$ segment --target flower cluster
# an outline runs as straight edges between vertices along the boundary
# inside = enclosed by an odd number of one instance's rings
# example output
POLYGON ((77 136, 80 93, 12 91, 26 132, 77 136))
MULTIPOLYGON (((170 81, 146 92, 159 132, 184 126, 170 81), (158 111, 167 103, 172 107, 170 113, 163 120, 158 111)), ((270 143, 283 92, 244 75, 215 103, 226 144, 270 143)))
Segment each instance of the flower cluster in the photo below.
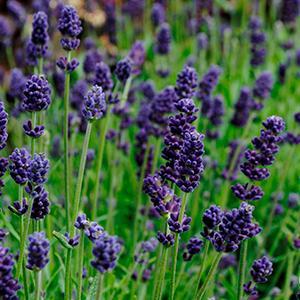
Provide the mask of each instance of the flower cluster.
POLYGON ((202 249, 204 244, 202 240, 199 238, 195 236, 190 238, 186 246, 186 251, 184 251, 183 256, 184 261, 190 261, 194 255, 198 254, 201 250, 202 249))
MULTIPOLYGON (((268 178, 270 174, 266 166, 272 165, 275 159, 274 155, 279 151, 278 143, 280 142, 280 138, 278 135, 285 129, 285 124, 282 118, 275 116, 271 116, 263 123, 264 129, 261 130, 260 137, 255 137, 252 141, 253 147, 254 145, 254 150, 248 149, 245 151, 244 156, 246 161, 242 163, 240 167, 242 172, 252 181, 260 181, 268 178)), ((240 185, 242 184, 237 184, 234 186, 232 186, 232 190, 236 197, 242 200, 258 200, 263 196, 263 192, 261 188, 257 186, 250 184, 240 185)))
POLYGON ((0 101, 0 149, 1 151, 4 147, 5 148, 8 136, 7 129, 8 115, 5 110, 4 105, 2 101, 0 101))
POLYGON ((265 35, 261 28, 262 26, 261 21, 258 17, 252 16, 249 23, 250 36, 251 50, 251 55, 250 64, 254 67, 260 66, 260 65, 264 64, 266 55, 265 41, 266 39, 265 35))
POLYGON ((273 265, 269 258, 265 256, 262 257, 262 258, 255 260, 251 268, 250 273, 253 281, 254 282, 250 281, 248 283, 244 284, 244 290, 246 294, 253 295, 257 295, 258 293, 255 284, 253 286, 253 282, 255 283, 265 283, 268 281, 268 277, 272 274, 273 270, 273 265))
POLYGON ((120 82, 125 83, 129 77, 131 73, 131 69, 132 70, 130 62, 128 58, 126 58, 124 59, 119 61, 117 64, 114 72, 117 78, 120 82))
POLYGON ((0 197, 2 194, 2 189, 4 186, 4 182, 1 178, 3 177, 7 170, 8 166, 9 163, 7 158, 1 157, 0 158, 0 197))
POLYGON ((32 65, 37 65, 37 60, 42 57, 45 57, 47 53, 49 36, 48 35, 48 18, 46 14, 42 11, 38 11, 40 12, 35 13, 33 17, 33 21, 32 28, 33 26, 31 37, 27 45, 27 62, 32 65))
POLYGON ((111 73, 109 67, 103 62, 101 62, 96 65, 95 75, 93 80, 93 84, 95 84, 99 86, 106 92, 110 90, 113 86, 113 82, 111 77, 111 73))
POLYGON ((242 202, 239 208, 235 208, 228 211, 224 211, 214 205, 211 206, 204 212, 202 220, 204 224, 204 228, 202 233, 202 236, 211 242, 217 252, 233 252, 237 250, 242 242, 257 235, 262 231, 258 224, 252 223, 252 214, 254 207, 244 202, 242 202))
POLYGON ((59 19, 58 22, 58 29, 64 37, 61 40, 61 44, 63 48, 67 51, 75 50, 79 47, 80 41, 78 37, 82 31, 81 22, 77 13, 77 12, 74 7, 70 6, 64 6, 62 10, 61 9, 61 14, 59 19))
POLYGON ((202 102, 201 111, 202 115, 206 117, 210 116, 212 105, 212 94, 218 82, 221 71, 220 67, 216 66, 217 65, 212 65, 207 72, 208 73, 205 73, 203 77, 199 83, 199 89, 197 95, 198 99, 202 102))
POLYGON ((24 110, 31 112, 36 112, 44 110, 46 110, 49 106, 51 102, 51 90, 48 81, 44 78, 46 77, 42 76, 32 75, 30 79, 26 82, 26 86, 24 90, 24 97, 23 106, 24 110))
POLYGON ((167 55, 170 51, 171 36, 170 27, 168 23, 162 23, 158 29, 156 36, 155 52, 161 55, 167 55))
POLYGON ((115 268, 119 253, 120 253, 122 248, 119 239, 115 236, 111 236, 106 233, 102 233, 99 237, 94 243, 93 250, 92 252, 95 259, 91 261, 91 265, 97 270, 101 273, 104 273, 115 268))
POLYGON ((131 73, 135 75, 139 74, 143 65, 145 61, 146 52, 145 51, 144 45, 142 41, 136 41, 132 46, 129 52, 128 57, 129 60, 131 65, 131 73))
POLYGON ((13 274, 13 270, 15 262, 14 263, 13 255, 9 253, 9 249, 3 247, 0 243, 0 297, 3 299, 17 299, 16 293, 21 287, 18 282, 18 280, 14 279, 13 274))
POLYGON ((23 185, 27 183, 28 179, 28 171, 30 164, 31 160, 31 156, 25 148, 20 149, 16 148, 9 157, 9 168, 10 174, 14 181, 18 184, 23 185))
POLYGON ((195 90, 197 86, 198 76, 194 68, 185 65, 183 69, 177 76, 176 85, 175 90, 179 99, 186 98, 192 98, 195 94, 195 90))
POLYGON ((82 111, 82 113, 85 119, 89 121, 102 118, 106 111, 106 107, 105 94, 102 89, 102 88, 96 85, 94 85, 90 91, 87 94, 84 99, 82 111))
POLYGON ((50 248, 50 244, 48 240, 46 239, 45 234, 44 232, 36 232, 29 236, 28 255, 28 259, 26 267, 31 270, 36 271, 42 270, 47 264, 48 264, 49 260, 48 256, 50 248))
POLYGON ((162 24, 165 20, 165 10, 162 4, 158 3, 154 3, 152 7, 151 14, 151 21, 154 27, 157 27, 162 24))

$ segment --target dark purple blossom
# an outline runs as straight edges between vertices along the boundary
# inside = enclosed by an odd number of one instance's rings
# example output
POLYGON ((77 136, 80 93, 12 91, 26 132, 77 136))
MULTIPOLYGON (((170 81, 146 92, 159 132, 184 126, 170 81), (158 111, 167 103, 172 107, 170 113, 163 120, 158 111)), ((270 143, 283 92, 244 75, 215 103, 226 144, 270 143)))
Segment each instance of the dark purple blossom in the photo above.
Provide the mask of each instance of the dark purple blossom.
POLYGON ((94 85, 90 91, 87 94, 84 99, 82 111, 82 113, 85 119, 89 121, 102 118, 106 111, 105 93, 103 92, 102 88, 96 85, 94 85))
POLYGON ((18 282, 18 280, 14 279, 13 274, 13 270, 15 262, 14 263, 13 255, 9 253, 9 249, 3 247, 0 243, 0 297, 3 299, 17 299, 17 295, 16 294, 17 292, 21 287, 18 282))
POLYGON ((186 65, 183 69, 177 76, 176 85, 175 90, 179 99, 186 98, 191 98, 194 96, 197 85, 198 77, 196 72, 195 69, 186 65))
POLYGON ((27 111, 31 112, 35 112, 45 110, 47 109, 51 102, 51 90, 48 82, 45 78, 44 76, 31 75, 33 76, 26 82, 26 86, 24 92, 24 100, 22 104, 24 109, 27 111))
POLYGON ((131 67, 131 73, 136 75, 140 73, 142 67, 145 61, 145 57, 146 55, 144 45, 142 41, 136 41, 133 45, 129 52, 128 57, 129 61, 130 59, 131 67))
POLYGON ((45 183, 47 180, 47 176, 50 166, 49 167, 49 162, 44 153, 37 154, 35 153, 30 163, 28 170, 28 178, 30 182, 34 185, 39 185, 45 183))
POLYGON ((0 103, 0 149, 1 151, 4 147, 5 148, 8 136, 7 129, 8 118, 8 114, 6 112, 4 106, 4 104, 1 100, 0 103))
POLYGON ((154 27, 158 27, 160 25, 165 21, 165 9, 161 3, 154 3, 152 7, 151 14, 151 20, 154 27))
POLYGON ((168 248, 169 247, 173 246, 175 242, 175 238, 174 234, 170 233, 169 234, 165 234, 159 231, 157 234, 157 238, 160 243, 164 246, 168 248))
POLYGON ((202 240, 195 236, 190 238, 186 247, 186 251, 183 253, 183 257, 184 261, 190 261, 194 255, 198 254, 201 250, 202 249, 204 244, 202 240))
POLYGON ((103 58, 100 52, 96 49, 92 48, 86 53, 83 64, 83 69, 84 71, 87 75, 92 74, 95 72, 96 68, 96 64, 101 62, 103 59, 103 58))
POLYGON ((20 216, 25 214, 27 212, 28 208, 28 204, 25 198, 15 201, 12 205, 8 206, 8 209, 14 213, 20 216))
POLYGON ((130 76, 131 72, 131 65, 129 59, 125 58, 125 59, 119 61, 117 64, 114 72, 117 78, 120 82, 125 83, 130 76))
POLYGON ((104 233, 104 230, 102 226, 98 225, 98 223, 94 222, 90 222, 87 227, 84 225, 85 228, 84 229, 85 235, 93 242, 97 241, 104 233))
POLYGON ((158 29, 156 36, 155 51, 157 53, 161 55, 166 55, 170 52, 171 36, 170 28, 169 24, 165 23, 162 23, 158 29))
POLYGON ((46 128, 42 125, 36 125, 33 129, 31 120, 28 120, 24 122, 23 127, 24 133, 28 136, 32 138, 38 138, 44 134, 44 129, 46 128))
POLYGON ((280 12, 280 16, 281 20, 285 23, 294 23, 299 15, 300 9, 300 5, 299 0, 282 0, 281 3, 280 12))
POLYGON ((256 79, 254 88, 253 89, 253 96, 259 98, 260 100, 264 100, 268 98, 270 94, 271 90, 273 86, 273 81, 272 74, 268 72, 264 72, 262 73, 261 73, 257 79, 256 79))
POLYGON ((262 198, 264 194, 264 193, 261 187, 250 184, 247 183, 243 185, 238 183, 238 184, 235 185, 231 187, 232 191, 236 197, 242 200, 258 200, 262 198))
POLYGON ((122 247, 118 238, 118 237, 114 236, 110 236, 106 233, 102 233, 99 237, 95 242, 94 244, 93 251, 94 260, 91 261, 91 265, 101 273, 105 273, 106 272, 114 269, 116 265, 118 258, 118 256, 121 251, 122 247))
POLYGON ((182 220, 180 224, 179 219, 179 213, 177 212, 173 213, 171 213, 168 220, 168 224, 170 231, 177 233, 180 233, 188 231, 190 228, 190 224, 192 220, 191 218, 184 215, 182 220))
POLYGON ((46 239, 45 234, 44 232, 36 232, 29 236, 28 255, 28 259, 26 267, 31 270, 37 271, 41 270, 48 264, 49 260, 48 255, 49 255, 50 245, 49 241, 46 239))
POLYGON ((25 148, 21 148, 21 149, 16 148, 9 157, 9 169, 11 177, 12 177, 17 184, 23 185, 27 183, 28 179, 28 170, 30 166, 31 161, 31 157, 27 150, 25 148))
POLYGON ((113 82, 111 77, 111 73, 109 67, 103 62, 101 62, 96 65, 95 76, 93 82, 93 84, 95 84, 102 87, 103 91, 106 92, 110 90, 113 86, 113 82))

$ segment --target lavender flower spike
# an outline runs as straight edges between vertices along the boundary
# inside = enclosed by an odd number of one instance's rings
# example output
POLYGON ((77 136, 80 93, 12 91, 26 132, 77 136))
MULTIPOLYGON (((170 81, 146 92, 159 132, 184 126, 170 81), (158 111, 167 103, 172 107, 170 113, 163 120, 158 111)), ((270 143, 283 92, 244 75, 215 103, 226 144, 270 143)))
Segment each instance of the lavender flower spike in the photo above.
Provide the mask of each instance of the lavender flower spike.
POLYGON ((29 236, 28 255, 28 259, 26 267, 31 270, 38 271, 42 269, 48 264, 49 260, 48 255, 50 247, 50 243, 49 242, 46 238, 44 232, 36 232, 29 236))
POLYGON ((5 110, 4 105, 2 101, 0 101, 0 149, 1 151, 4 147, 5 148, 8 136, 7 129, 8 115, 5 110))
POLYGON ((30 154, 28 152, 25 148, 19 149, 17 147, 9 157, 9 169, 11 177, 12 177, 17 184, 23 185, 27 183, 28 179, 28 170, 30 166, 31 158, 30 154))
POLYGON ((102 118, 106 111, 106 109, 105 94, 100 86, 94 85, 90 91, 87 94, 84 99, 82 111, 82 113, 85 119, 90 121, 95 119, 99 119, 102 118))

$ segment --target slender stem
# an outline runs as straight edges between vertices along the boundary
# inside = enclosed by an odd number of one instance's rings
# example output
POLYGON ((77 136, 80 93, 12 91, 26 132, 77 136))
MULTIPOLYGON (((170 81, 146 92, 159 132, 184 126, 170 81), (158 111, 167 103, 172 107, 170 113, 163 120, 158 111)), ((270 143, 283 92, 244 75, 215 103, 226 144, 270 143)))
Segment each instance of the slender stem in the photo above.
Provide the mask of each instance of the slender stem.
POLYGON ((97 214, 99 192, 100 182, 100 176, 103 160, 103 156, 105 144, 105 138, 108 126, 110 115, 111 115, 109 111, 105 117, 101 122, 100 133, 100 140, 99 147, 97 155, 96 176, 96 179, 94 191, 94 197, 92 201, 92 210, 91 217, 92 215, 92 220, 94 220, 97 214))
MULTIPOLYGON (((73 215, 72 224, 74 224, 77 217, 79 211, 81 194, 83 179, 85 168, 87 152, 91 133, 92 127, 92 122, 88 122, 83 145, 82 150, 80 164, 77 182, 75 194, 74 210, 73 215)), ((75 231, 75 227, 71 226, 70 232, 72 237, 74 235, 75 231)))
POLYGON ((5 48, 7 59, 10 69, 14 68, 15 64, 14 60, 14 56, 12 46, 10 45, 11 46, 6 46, 5 48))
POLYGON ((197 292, 200 287, 201 279, 202 275, 205 265, 207 258, 209 246, 209 241, 205 241, 205 247, 203 257, 201 261, 201 264, 198 272, 197 279, 196 287, 195 291, 194 298, 196 298, 197 292))
MULTIPOLYGON (((70 73, 66 72, 65 76, 64 99, 64 176, 65 198, 66 222, 67 231, 70 232, 70 220, 71 216, 70 209, 70 170, 69 147, 69 139, 68 137, 69 125, 68 121, 69 107, 70 79, 70 73)), ((68 249, 66 254, 65 271, 65 300, 69 300, 71 295, 71 249, 68 249)), ((70 61, 71 59, 71 52, 69 50, 67 60, 70 61)))
POLYGON ((41 295, 41 271, 36 271, 35 274, 35 291, 34 298, 35 300, 39 300, 41 295))
MULTIPOLYGON (((67 231, 71 230, 70 229, 70 213, 69 209, 70 193, 70 170, 69 149, 69 141, 68 136, 69 126, 68 122, 69 106, 70 81, 70 73, 66 72, 65 80, 64 99, 64 174, 65 196, 65 205, 66 213, 67 231)), ((71 58, 71 52, 68 52, 68 62, 71 58)))
POLYGON ((196 297, 195 299, 199 300, 203 299, 203 298, 208 287, 212 280, 219 262, 222 256, 222 252, 218 252, 215 257, 213 261, 210 269, 208 274, 202 286, 198 292, 196 297))
POLYGON ((246 260, 247 255, 248 241, 246 240, 242 242, 240 249, 239 268, 237 292, 237 300, 242 300, 243 298, 243 285, 245 282, 245 278, 246 260))
POLYGON ((102 296, 103 282, 103 276, 100 272, 98 276, 98 281, 96 294, 96 298, 95 298, 96 300, 100 300, 102 296))
POLYGON ((41 75, 43 74, 43 58, 42 57, 38 59, 38 74, 41 75))
POLYGON ((28 279, 27 281, 26 268, 24 262, 22 265, 23 284, 24 286, 24 295, 26 300, 30 299, 29 298, 28 279))
POLYGON ((132 80, 133 79, 131 75, 127 80, 125 84, 125 85, 121 98, 121 107, 124 106, 124 105, 127 100, 129 91, 131 86, 132 80))
MULTIPOLYGON (((179 235, 180 234, 176 233, 175 238, 174 250, 173 257, 172 269, 171 282, 171 299, 173 300, 174 298, 175 293, 176 277, 176 272, 177 262, 179 243, 179 235)), ((184 193, 183 195, 182 202, 179 214, 178 222, 181 224, 183 219, 184 214, 187 201, 187 193, 184 193)))
MULTIPOLYGON (((289 250, 287 258, 287 268, 285 280, 283 292, 283 299, 289 299, 291 294, 290 285, 291 278, 293 270, 293 266, 294 266, 293 262, 294 258, 294 252, 290 250, 289 250)), ((297 265, 296 263, 295 265, 297 265)))
POLYGON ((17 261, 16 277, 17 281, 19 279, 23 262, 25 250, 25 246, 29 229, 30 221, 30 217, 32 209, 33 201, 34 200, 30 197, 29 196, 28 205, 28 209, 25 215, 24 221, 24 225, 22 234, 20 237, 20 252, 18 262, 17 261))
POLYGON ((163 284, 165 275, 167 260, 168 248, 164 246, 163 246, 161 258, 160 266, 158 270, 160 273, 158 279, 157 285, 154 292, 154 296, 153 299, 156 300, 160 300, 162 295, 163 284))
POLYGON ((72 298, 70 298, 71 294, 71 285, 70 287, 71 281, 71 256, 72 252, 71 249, 67 249, 66 258, 65 267, 66 271, 65 278, 65 298, 63 299, 68 300, 72 298))
POLYGON ((134 250, 138 239, 138 235, 139 213, 142 197, 143 185, 144 178, 145 176, 148 159, 150 150, 150 143, 148 142, 147 144, 145 153, 141 170, 139 183, 136 200, 135 207, 136 209, 134 217, 134 223, 133 242, 133 248, 134 250))
MULTIPOLYGON (((36 112, 32 112, 32 127, 35 128, 37 120, 37 114, 36 112)), ((35 138, 31 138, 31 155, 33 156, 35 152, 35 138)))
POLYGON ((77 299, 80 300, 81 300, 82 294, 82 275, 83 267, 84 249, 84 232, 85 231, 81 230, 80 241, 78 259, 78 280, 77 299))

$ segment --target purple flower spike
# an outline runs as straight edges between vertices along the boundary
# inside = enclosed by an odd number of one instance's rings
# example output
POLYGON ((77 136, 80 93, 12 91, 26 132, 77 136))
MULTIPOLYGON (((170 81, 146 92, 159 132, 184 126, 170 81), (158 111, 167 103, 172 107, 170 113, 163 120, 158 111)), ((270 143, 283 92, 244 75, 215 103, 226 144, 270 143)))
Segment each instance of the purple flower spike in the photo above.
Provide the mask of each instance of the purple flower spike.
POLYGON ((28 169, 28 177, 30 182, 35 185, 39 185, 45 183, 47 180, 47 176, 49 169, 49 162, 45 155, 46 154, 34 154, 34 155, 30 163, 30 165, 28 169))
POLYGON ((29 236, 28 255, 28 259, 26 267, 31 270, 37 271, 41 270, 48 264, 49 260, 48 256, 50 248, 50 244, 48 240, 46 239, 45 234, 44 232, 36 232, 29 236))
POLYGON ((262 258, 255 260, 251 268, 250 272, 254 282, 259 283, 263 283, 267 282, 268 279, 267 278, 272 274, 273 270, 273 265, 271 261, 265 256, 262 257, 262 258))
POLYGON ((167 55, 170 51, 171 35, 170 28, 169 24, 165 23, 162 23, 158 29, 158 31, 156 37, 155 52, 161 55, 167 55))
POLYGON ((212 229, 216 227, 221 221, 222 215, 223 217, 223 212, 220 207, 213 205, 212 205, 207 209, 205 210, 202 220, 205 225, 210 229, 212 229))
POLYGON ((145 61, 145 57, 146 55, 144 45, 142 41, 136 41, 133 45, 128 55, 128 59, 130 60, 132 69, 131 72, 131 73, 135 75, 139 74, 143 65, 145 61))
POLYGON ((0 149, 1 151, 4 147, 5 148, 8 136, 7 129, 8 115, 5 110, 4 105, 2 101, 0 101, 0 149))
POLYGON ((165 10, 162 4, 158 3, 154 3, 152 7, 151 14, 151 20, 154 27, 156 27, 163 23, 165 20, 165 10))
POLYGON ((13 278, 13 270, 15 262, 14 261, 13 255, 9 253, 9 248, 4 248, 1 244, 0 247, 0 294, 1 298, 6 299, 17 299, 17 295, 16 294, 17 292, 21 287, 16 279, 13 278))
POLYGON ((270 94, 271 90, 273 86, 273 81, 272 74, 268 72, 264 72, 260 74, 260 75, 256 80, 253 92, 254 97, 256 97, 262 100, 264 100, 268 98, 270 94))
POLYGON ((44 133, 44 128, 46 128, 42 125, 38 125, 33 128, 31 120, 28 120, 24 122, 23 127, 24 131, 26 135, 33 138, 37 138, 41 137, 44 133))
POLYGON ((74 7, 70 6, 64 6, 61 12, 60 19, 59 17, 58 24, 58 29, 64 37, 61 40, 61 44, 63 48, 67 51, 75 50, 79 47, 80 41, 77 37, 79 36, 82 30, 81 23, 81 22, 77 13, 77 12, 74 7))
POLYGON ((111 73, 109 67, 103 62, 101 62, 96 65, 95 76, 93 80, 93 84, 95 84, 102 87, 102 88, 105 92, 110 90, 113 86, 113 82, 111 77, 111 73))
POLYGON ((45 110, 47 109, 51 102, 51 90, 48 81, 42 76, 32 75, 32 77, 26 82, 26 86, 24 92, 24 97, 23 106, 24 110, 31 112, 36 112, 40 111, 45 110))
POLYGON ((168 218, 168 223, 170 231, 177 233, 180 233, 188 231, 190 228, 190 224, 192 219, 189 216, 188 218, 185 214, 184 216, 181 223, 179 221, 179 213, 177 212, 175 213, 171 213, 169 219, 168 218))
POLYGON ((263 121, 263 125, 267 130, 271 130, 275 135, 277 135, 281 132, 285 130, 285 124, 284 120, 280 117, 276 116, 270 116, 264 123, 263 121))
POLYGON ((129 59, 125 58, 117 63, 116 67, 114 72, 117 78, 120 82, 125 83, 129 77, 131 73, 131 65, 129 59))
POLYGON ((82 113, 85 119, 89 121, 102 118, 106 111, 105 93, 103 92, 102 88, 96 85, 94 85, 90 91, 87 94, 84 99, 82 111, 82 113))
POLYGON ((177 75, 176 85, 175 90, 177 94, 179 99, 186 98, 191 98, 194 96, 196 87, 197 87, 198 76, 194 68, 187 66, 185 66, 181 72, 177 75))
POLYGON ((101 273, 105 273, 106 272, 114 269, 116 265, 116 263, 118 259, 118 255, 121 251, 121 245, 119 240, 118 237, 114 236, 110 236, 106 233, 104 234, 103 234, 98 238, 94 244, 93 251, 94 259, 95 260, 91 261, 91 265, 101 273))
POLYGON ((12 177, 17 184, 23 185, 27 183, 28 179, 28 170, 30 166, 31 161, 31 157, 27 150, 25 148, 19 149, 17 147, 9 157, 10 162, 9 163, 9 169, 11 177, 12 177))
POLYGON ((202 240, 197 237, 191 237, 189 240, 187 245, 186 248, 187 252, 186 250, 183 254, 183 257, 184 261, 190 261, 194 255, 198 254, 201 250, 202 249, 204 244, 202 240))

